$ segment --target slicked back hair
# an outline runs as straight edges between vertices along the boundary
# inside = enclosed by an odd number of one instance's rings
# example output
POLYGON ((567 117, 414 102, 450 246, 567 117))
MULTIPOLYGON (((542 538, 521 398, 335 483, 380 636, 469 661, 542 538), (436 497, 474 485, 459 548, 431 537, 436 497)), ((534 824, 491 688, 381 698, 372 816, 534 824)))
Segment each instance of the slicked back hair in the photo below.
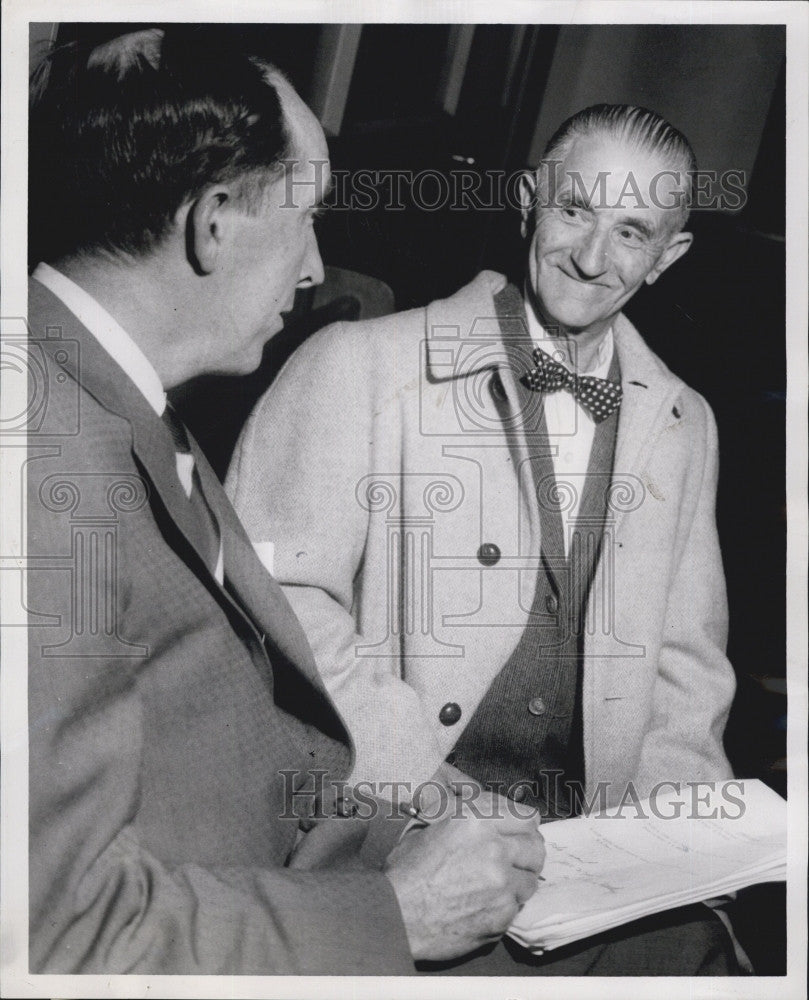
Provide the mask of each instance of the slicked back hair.
POLYGON ((597 104, 581 110, 563 122, 547 143, 542 160, 562 160, 577 137, 600 134, 634 146, 647 153, 656 154, 682 175, 681 185, 685 195, 680 214, 679 229, 687 222, 689 205, 692 197, 693 177, 697 169, 696 157, 687 138, 658 113, 645 108, 631 105, 597 104))
POLYGON ((271 65, 190 28, 133 31, 96 46, 77 41, 55 49, 36 70, 31 83, 29 166, 29 244, 31 261, 98 252, 139 256, 155 248, 170 229, 177 210, 211 185, 231 182, 249 212, 257 209, 266 185, 282 172, 281 160, 292 155, 291 141, 272 76, 279 73, 271 65))

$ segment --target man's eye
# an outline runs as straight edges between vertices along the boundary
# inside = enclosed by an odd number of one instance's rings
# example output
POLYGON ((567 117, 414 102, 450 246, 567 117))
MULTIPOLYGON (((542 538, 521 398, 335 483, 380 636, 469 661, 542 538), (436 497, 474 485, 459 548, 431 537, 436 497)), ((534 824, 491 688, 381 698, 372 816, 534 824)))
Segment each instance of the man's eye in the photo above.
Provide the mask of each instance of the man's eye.
POLYGON ((565 206, 562 210, 562 214, 565 219, 572 221, 579 221, 582 217, 582 212, 578 207, 572 206, 565 206))
POLYGON ((627 246, 638 247, 644 245, 645 241, 644 237, 634 229, 628 228, 622 228, 617 231, 617 235, 620 241, 627 246))

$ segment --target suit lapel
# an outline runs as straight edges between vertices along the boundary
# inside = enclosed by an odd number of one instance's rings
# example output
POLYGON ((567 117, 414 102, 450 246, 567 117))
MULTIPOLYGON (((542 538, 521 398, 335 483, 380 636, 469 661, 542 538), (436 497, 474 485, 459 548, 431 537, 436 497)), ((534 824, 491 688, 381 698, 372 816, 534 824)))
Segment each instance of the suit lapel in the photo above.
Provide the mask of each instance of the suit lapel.
MULTIPOLYGON (((218 479, 194 440, 190 437, 202 490, 219 524, 223 550, 224 578, 222 596, 247 619, 258 633, 269 660, 265 658, 260 666, 273 688, 276 706, 348 747, 354 746, 349 731, 330 698, 317 668, 311 648, 300 623, 279 585, 262 564, 218 479)), ((338 769, 344 766, 327 751, 328 756, 315 758, 314 763, 338 769)), ((321 742, 310 733, 310 737, 322 750, 321 742)))
POLYGON ((247 614, 258 631, 270 640, 287 659, 296 664, 320 687, 320 679, 315 667, 310 647, 304 633, 281 588, 261 563, 219 481, 196 442, 190 438, 200 480, 206 498, 219 524, 223 548, 225 588, 247 614))
POLYGON ((60 339, 43 338, 37 329, 33 334, 43 351, 51 357, 57 367, 62 368, 106 409, 127 421, 132 429, 132 449, 172 520, 203 565, 205 560, 198 546, 199 535, 194 523, 194 514, 177 476, 175 447, 169 431, 132 381, 61 301, 37 281, 32 279, 29 286, 29 314, 32 318, 38 315, 47 317, 47 325, 62 330, 62 338, 78 341, 79 351, 63 360, 60 339))

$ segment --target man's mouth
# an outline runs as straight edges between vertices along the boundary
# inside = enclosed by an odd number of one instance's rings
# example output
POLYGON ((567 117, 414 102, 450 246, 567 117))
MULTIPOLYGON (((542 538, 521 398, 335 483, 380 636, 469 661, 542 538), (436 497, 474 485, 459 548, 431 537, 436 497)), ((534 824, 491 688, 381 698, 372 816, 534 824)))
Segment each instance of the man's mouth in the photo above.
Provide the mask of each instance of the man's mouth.
POLYGON ((569 281, 573 281, 583 288, 591 288, 595 291, 604 288, 610 288, 609 282, 605 281, 600 281, 596 278, 582 278, 558 264, 556 266, 569 281))
POLYGON ((607 282, 589 278, 583 278, 576 275, 560 265, 557 265, 558 270, 570 280, 586 287, 607 287, 607 282))

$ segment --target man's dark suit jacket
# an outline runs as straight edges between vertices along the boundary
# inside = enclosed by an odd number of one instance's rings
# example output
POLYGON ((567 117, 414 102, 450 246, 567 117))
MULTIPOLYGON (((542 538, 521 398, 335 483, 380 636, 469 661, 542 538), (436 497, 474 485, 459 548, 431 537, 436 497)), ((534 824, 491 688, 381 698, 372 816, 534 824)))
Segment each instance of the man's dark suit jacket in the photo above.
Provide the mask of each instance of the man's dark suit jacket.
POLYGON ((396 898, 385 875, 357 855, 367 827, 377 828, 377 857, 401 827, 398 822, 369 824, 349 819, 324 819, 303 837, 295 868, 287 864, 301 827, 290 811, 290 780, 279 772, 323 770, 344 776, 351 763, 350 740, 318 678, 307 641, 278 587, 262 567, 223 492, 203 460, 197 463, 222 534, 225 583, 219 586, 198 553, 192 510, 178 481, 171 435, 134 385, 60 301, 36 281, 30 282, 31 376, 40 381, 45 404, 32 416, 28 465, 28 545, 30 801, 30 969, 35 972, 307 974, 412 974, 413 966, 396 898))

